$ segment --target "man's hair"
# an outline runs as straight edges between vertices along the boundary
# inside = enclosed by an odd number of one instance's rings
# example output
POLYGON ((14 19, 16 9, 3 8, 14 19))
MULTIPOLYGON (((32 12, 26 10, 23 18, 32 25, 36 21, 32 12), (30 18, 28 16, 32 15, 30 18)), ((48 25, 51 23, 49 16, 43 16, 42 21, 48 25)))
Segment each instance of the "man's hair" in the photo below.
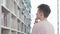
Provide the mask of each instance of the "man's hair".
POLYGON ((46 16, 46 19, 49 15, 51 11, 50 7, 49 6, 45 4, 42 4, 38 6, 38 9, 43 11, 44 15, 45 18, 46 16))

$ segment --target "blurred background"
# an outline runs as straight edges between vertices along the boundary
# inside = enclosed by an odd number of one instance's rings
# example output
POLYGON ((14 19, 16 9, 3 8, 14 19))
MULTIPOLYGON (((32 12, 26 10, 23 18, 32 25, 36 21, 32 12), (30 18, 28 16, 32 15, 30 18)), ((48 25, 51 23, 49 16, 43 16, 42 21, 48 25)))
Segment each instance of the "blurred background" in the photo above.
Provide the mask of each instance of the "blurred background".
POLYGON ((50 6, 51 10, 51 12, 48 18, 47 18, 50 23, 54 26, 55 34, 59 34, 60 32, 59 33, 60 29, 59 30, 60 26, 59 23, 60 25, 60 0, 0 0, 0 34, 31 34, 33 26, 34 26, 34 23, 36 15, 37 10, 37 6, 41 4, 46 4, 50 6))

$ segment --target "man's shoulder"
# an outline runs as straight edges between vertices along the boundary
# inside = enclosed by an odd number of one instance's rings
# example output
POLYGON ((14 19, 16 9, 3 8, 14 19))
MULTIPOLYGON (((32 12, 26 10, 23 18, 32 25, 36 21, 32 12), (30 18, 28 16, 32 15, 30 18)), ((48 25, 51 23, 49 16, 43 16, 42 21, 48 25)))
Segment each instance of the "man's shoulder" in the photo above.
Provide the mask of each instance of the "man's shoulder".
POLYGON ((37 27, 44 26, 44 24, 42 23, 37 23, 33 25, 37 27))
POLYGON ((51 23, 47 21, 47 22, 44 23, 40 22, 33 25, 37 26, 53 26, 51 23))

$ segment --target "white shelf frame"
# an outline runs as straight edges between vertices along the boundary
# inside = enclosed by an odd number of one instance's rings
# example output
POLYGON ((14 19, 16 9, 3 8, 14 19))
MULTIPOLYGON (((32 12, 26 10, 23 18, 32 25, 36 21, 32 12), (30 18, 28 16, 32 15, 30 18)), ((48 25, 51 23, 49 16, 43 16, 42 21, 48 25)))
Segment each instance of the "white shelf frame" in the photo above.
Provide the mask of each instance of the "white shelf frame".
MULTIPOLYGON (((12 31, 16 32, 16 34, 19 32, 20 33, 26 34, 24 33, 26 33, 24 29, 25 27, 25 26, 28 27, 28 25, 24 23, 24 21, 23 20, 18 17, 20 16, 18 16, 7 7, 4 5, 6 4, 5 1, 4 2, 5 4, 2 4, 3 0, 0 0, 0 17, 2 12, 1 9, 1 7, 4 7, 10 14, 15 16, 17 21, 18 18, 19 22, 20 20, 22 24, 23 23, 23 31, 17 29, 11 28, 11 24, 12 24, 11 22, 9 27, 2 25, 1 24, 1 17, 0 18, 0 23, 1 27, 0 25, 0 34, 2 34, 1 31, 2 28, 5 29, 9 30, 9 34, 12 34, 12 31)), ((17 5, 20 9, 22 6, 21 5, 23 5, 23 7, 27 7, 26 6, 22 4, 20 5, 19 4, 16 0, 13 0, 17 5)), ((28 14, 24 15, 23 13, 23 17, 27 15, 28 14)), ((18 28, 17 26, 16 28, 18 28)), ((21 0, 21 1, 22 1, 23 0, 21 0)), ((21 11, 21 13, 22 13, 22 12, 21 11)), ((29 28, 26 28, 27 29, 29 28)))

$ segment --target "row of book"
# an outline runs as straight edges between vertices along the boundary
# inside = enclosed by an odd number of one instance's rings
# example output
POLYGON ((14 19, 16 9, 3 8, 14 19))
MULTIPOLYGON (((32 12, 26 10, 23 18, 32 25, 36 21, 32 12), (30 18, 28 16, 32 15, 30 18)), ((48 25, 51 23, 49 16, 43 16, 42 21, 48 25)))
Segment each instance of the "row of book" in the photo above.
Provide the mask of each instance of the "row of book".
POLYGON ((24 34, 19 32, 13 31, 11 29, 11 33, 10 30, 6 29, 2 28, 1 30, 1 34, 24 34))
POLYGON ((2 13, 2 17, 1 22, 2 26, 11 27, 13 29, 15 29, 19 31, 26 32, 26 25, 19 20, 14 16, 9 13, 8 14, 2 13))
POLYGON ((2 2, 3 5, 10 10, 10 12, 14 13, 18 18, 20 15, 21 14, 19 14, 21 10, 21 6, 19 6, 23 4, 20 4, 18 6, 19 1, 21 3, 21 0, 15 0, 17 1, 13 0, 2 0, 5 2, 2 2))
POLYGON ((14 29, 18 29, 18 30, 23 32, 24 31, 25 33, 26 29, 26 25, 14 16, 13 14, 9 13, 2 12, 2 16, 1 21, 2 26, 10 27, 14 29))
POLYGON ((7 26, 9 26, 10 22, 10 14, 7 15, 6 13, 2 13, 2 16, 1 21, 2 25, 7 26))

